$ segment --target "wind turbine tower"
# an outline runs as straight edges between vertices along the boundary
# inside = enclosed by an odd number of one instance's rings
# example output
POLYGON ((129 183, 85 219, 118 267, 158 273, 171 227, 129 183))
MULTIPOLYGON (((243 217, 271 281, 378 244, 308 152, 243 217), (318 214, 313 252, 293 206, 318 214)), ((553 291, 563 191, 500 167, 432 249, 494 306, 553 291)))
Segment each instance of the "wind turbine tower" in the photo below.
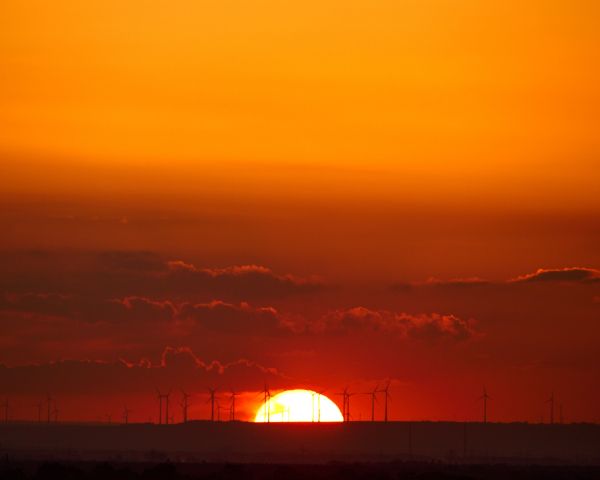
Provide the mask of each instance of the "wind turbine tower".
POLYGON ((215 401, 216 389, 212 388, 208 389, 210 395, 209 399, 207 403, 210 402, 211 406, 211 421, 214 422, 215 420, 215 401))
POLYGON ((351 418, 350 407, 350 399, 355 393, 346 392, 346 417, 345 417, 347 422, 350 422, 351 418))
POLYGON ((169 422, 169 403, 170 391, 166 394, 161 394, 160 390, 156 389, 159 402, 159 414, 158 421, 159 425, 162 424, 163 406, 163 398, 165 401, 166 406, 165 411, 165 423, 168 424, 169 422))
POLYGON ((182 394, 182 399, 181 403, 183 419, 183 423, 187 423, 188 419, 188 417, 189 399, 191 395, 187 393, 183 390, 181 390, 182 394))
POLYGON ((50 423, 51 421, 51 409, 52 403, 54 399, 49 395, 51 394, 47 394, 46 403, 47 401, 47 423, 50 423))
POLYGON ((389 393, 390 381, 388 380, 385 387, 382 391, 385 395, 384 412, 384 421, 388 423, 388 400, 392 398, 391 397, 389 393))
POLYGON ((170 392, 166 394, 166 412, 165 410, 166 423, 168 426, 169 422, 169 406, 170 392))
MULTIPOLYGON (((321 423, 321 398, 322 396, 325 392, 325 390, 321 390, 323 391, 316 392, 317 398, 317 421, 321 423)), ((314 400, 314 393, 313 395, 313 402, 314 400)), ((314 413, 313 415, 313 422, 314 420, 314 413)))
POLYGON ((235 402, 236 397, 238 394, 234 391, 232 389, 231 395, 230 414, 230 421, 235 421, 235 402))
POLYGON ((375 420, 375 404, 377 400, 376 395, 380 392, 378 384, 372 391, 368 393, 371 397, 371 421, 374 422, 375 420))
POLYGON ((9 417, 9 403, 8 396, 3 403, 2 406, 2 407, 4 410, 4 422, 7 423, 8 423, 9 417))
POLYGON ((38 411, 38 423, 41 423, 42 419, 42 414, 43 402, 38 402, 35 406, 37 407, 38 411))
POLYGON ((488 394, 486 389, 484 386, 482 397, 479 398, 483 400, 483 423, 486 424, 487 422, 487 401, 491 399, 491 398, 488 394))
POLYGON ((553 391, 550 397, 547 401, 550 405, 550 424, 554 424, 554 405, 555 399, 553 391))
POLYGON ((123 414, 123 422, 126 426, 129 422, 129 415, 131 412, 131 410, 127 408, 126 404, 124 407, 123 414))
MULTIPOLYGON (((270 404, 271 394, 269 389, 267 385, 265 383, 264 390, 264 418, 267 423, 270 423, 270 404)), ((313 422, 314 420, 314 405, 313 407, 313 422)))
POLYGON ((348 387, 345 387, 343 391, 335 394, 342 396, 343 401, 342 412, 342 416, 345 421, 346 421, 347 417, 348 401, 348 387))

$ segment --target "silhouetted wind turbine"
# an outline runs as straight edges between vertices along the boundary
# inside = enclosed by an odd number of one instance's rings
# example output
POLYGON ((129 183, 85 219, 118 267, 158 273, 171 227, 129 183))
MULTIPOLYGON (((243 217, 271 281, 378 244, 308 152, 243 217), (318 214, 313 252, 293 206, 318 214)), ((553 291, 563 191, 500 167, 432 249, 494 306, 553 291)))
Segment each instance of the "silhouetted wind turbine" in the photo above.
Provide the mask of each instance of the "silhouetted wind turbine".
POLYGON ((169 406, 170 394, 171 392, 169 391, 166 395, 166 412, 165 410, 166 423, 168 426, 170 418, 169 415, 169 406))
MULTIPOLYGON (((270 404, 271 394, 265 382, 264 389, 264 407, 265 411, 264 414, 264 418, 267 423, 270 423, 270 404)), ((313 412, 313 416, 314 418, 314 414, 313 412)))
POLYGON ((550 404, 550 424, 554 424, 554 405, 555 397, 554 399, 554 394, 553 391, 550 397, 550 398, 545 402, 550 404))
POLYGON ((51 421, 51 406, 54 399, 52 398, 50 394, 47 394, 46 403, 47 401, 47 423, 50 423, 51 421))
POLYGON ((7 423, 8 423, 9 415, 9 403, 8 396, 3 403, 2 406, 4 410, 4 422, 7 423))
POLYGON ((485 387, 484 387, 483 391, 483 395, 479 398, 483 400, 483 424, 487 423, 487 401, 491 399, 491 398, 487 393, 487 391, 485 387))
MULTIPOLYGON (((351 418, 350 407, 350 399, 352 396, 358 394, 356 393, 352 393, 348 391, 348 387, 345 387, 343 391, 337 395, 343 395, 343 417, 346 422, 349 422, 351 418)), ((370 395, 370 392, 366 393, 370 395)))
POLYGON ((156 389, 157 393, 157 397, 159 401, 159 410, 158 423, 159 425, 162 424, 162 401, 163 397, 161 393, 158 389, 156 389))
POLYGON ((42 414, 43 402, 38 402, 38 403, 34 405, 37 407, 38 411, 38 423, 41 423, 42 419, 41 420, 42 414))
POLYGON ((227 407, 223 406, 220 405, 219 401, 217 401, 217 421, 221 422, 221 411, 227 409, 227 407))
POLYGON ((385 396, 384 417, 384 421, 388 423, 388 400, 391 399, 391 395, 389 394, 389 390, 391 381, 389 380, 388 380, 384 389, 380 391, 383 392, 385 396))
POLYGON ((377 384, 377 385, 372 391, 364 393, 372 398, 371 399, 371 421, 374 422, 375 420, 375 404, 377 400, 376 395, 376 394, 380 392, 379 388, 379 384, 377 384))
POLYGON ((234 391, 232 389, 231 393, 230 412, 230 421, 235 421, 235 401, 236 397, 238 394, 234 391))
POLYGON ((215 418, 215 401, 216 389, 212 388, 208 389, 210 397, 207 401, 208 404, 210 401, 211 407, 211 421, 214 422, 215 418))
POLYGON ((188 419, 188 413, 189 401, 188 401, 191 395, 187 393, 182 389, 181 391, 182 395, 182 400, 180 404, 182 408, 182 411, 183 423, 187 423, 188 419))
MULTIPOLYGON (((321 390, 321 391, 313 393, 313 404, 314 402, 314 396, 316 393, 317 397, 317 421, 321 423, 321 396, 327 391, 325 390, 321 390)), ((313 422, 314 420, 314 404, 313 406, 313 422)))
POLYGON ((166 402, 165 419, 165 423, 168 424, 169 422, 169 403, 170 391, 166 394, 162 394, 158 388, 156 389, 158 400, 159 398, 159 425, 162 424, 163 404, 163 400, 164 398, 166 402))
POLYGON ((347 410, 348 406, 347 402, 348 398, 348 387, 345 387, 343 391, 335 393, 335 395, 339 395, 342 396, 343 401, 342 414, 344 420, 346 420, 347 416, 347 410))
POLYGON ((125 404, 123 412, 123 422, 126 426, 129 422, 129 415, 132 411, 130 409, 129 410, 125 404))

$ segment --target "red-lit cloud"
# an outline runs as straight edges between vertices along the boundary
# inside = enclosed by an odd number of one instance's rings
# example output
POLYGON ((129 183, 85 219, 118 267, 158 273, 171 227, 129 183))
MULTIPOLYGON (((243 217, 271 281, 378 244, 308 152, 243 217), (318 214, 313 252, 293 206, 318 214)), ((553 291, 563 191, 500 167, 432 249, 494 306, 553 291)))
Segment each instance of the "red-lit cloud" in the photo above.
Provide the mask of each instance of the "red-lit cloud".
POLYGON ((346 310, 330 312, 319 321, 315 327, 314 331, 329 333, 329 332, 342 333, 371 331, 380 333, 384 335, 393 335, 403 338, 409 338, 433 340, 445 338, 457 340, 465 340, 477 336, 473 320, 466 321, 453 315, 443 315, 436 313, 415 315, 385 311, 375 311, 362 307, 357 307, 346 310))
POLYGON ((553 282, 576 283, 585 283, 600 282, 600 270, 584 267, 566 267, 568 268, 550 269, 545 269, 541 268, 532 273, 519 276, 511 280, 511 282, 553 282))

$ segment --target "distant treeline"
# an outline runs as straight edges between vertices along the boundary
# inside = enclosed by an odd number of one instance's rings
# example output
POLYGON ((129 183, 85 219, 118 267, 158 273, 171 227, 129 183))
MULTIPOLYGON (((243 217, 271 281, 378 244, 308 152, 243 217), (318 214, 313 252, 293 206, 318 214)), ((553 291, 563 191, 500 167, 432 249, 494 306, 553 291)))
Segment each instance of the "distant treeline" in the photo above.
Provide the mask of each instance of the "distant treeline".
POLYGON ((595 480, 600 478, 600 466, 560 466, 458 465, 451 465, 439 463, 372 463, 311 465, 259 464, 213 464, 209 463, 189 464, 178 464, 166 463, 150 465, 109 463, 54 463, 30 464, 24 463, 14 464, 6 462, 0 467, 0 480, 238 480, 303 480, 308 478, 314 480, 338 479, 383 480, 402 479, 415 480, 504 480, 508 478, 515 480, 541 479, 548 480, 595 480))

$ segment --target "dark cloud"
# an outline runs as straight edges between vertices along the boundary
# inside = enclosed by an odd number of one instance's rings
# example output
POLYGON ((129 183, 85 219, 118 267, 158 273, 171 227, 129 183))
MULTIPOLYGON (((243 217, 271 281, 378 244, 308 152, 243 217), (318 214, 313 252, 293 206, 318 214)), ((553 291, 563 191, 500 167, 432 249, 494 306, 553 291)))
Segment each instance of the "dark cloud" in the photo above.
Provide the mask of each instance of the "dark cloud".
POLYGON ((414 288, 424 287, 457 288, 463 288, 487 286, 493 283, 478 277, 458 278, 454 278, 446 280, 433 277, 431 277, 426 280, 421 282, 399 283, 392 285, 392 290, 397 291, 408 291, 414 288))
POLYGON ((322 282, 316 279, 306 279, 291 275, 281 275, 277 274, 267 267, 256 265, 250 265, 232 266, 224 268, 200 268, 180 260, 167 262, 167 269, 162 278, 168 288, 183 292, 194 293, 199 291, 212 293, 217 298, 253 299, 258 298, 277 298, 299 293, 308 293, 318 291, 323 288, 322 282))
POLYGON ((437 286, 458 287, 472 287, 485 286, 490 284, 491 282, 485 280, 478 277, 460 278, 454 278, 447 280, 440 279, 432 277, 422 284, 423 285, 435 287, 437 286))
POLYGON ((240 359, 225 363, 217 360, 205 361, 199 358, 189 347, 166 347, 157 363, 144 359, 133 361, 123 360, 111 362, 80 360, 66 360, 48 363, 8 367, 0 364, 0 386, 2 393, 42 395, 48 391, 56 395, 67 394, 105 394, 152 393, 157 388, 184 388, 194 392, 209 387, 228 389, 234 387, 246 390, 258 390, 266 382, 274 386, 281 385, 285 380, 285 376, 278 371, 247 359, 240 359))
POLYGON ((137 321, 168 322, 172 320, 177 311, 176 305, 169 301, 157 301, 142 297, 131 296, 120 300, 112 300, 107 303, 118 306, 118 320, 125 320, 132 318, 137 321))
POLYGON ((541 268, 532 273, 521 275, 505 281, 490 281, 477 277, 442 279, 431 277, 424 281, 398 283, 391 286, 392 291, 408 293, 412 290, 429 287, 443 289, 460 289, 476 287, 500 287, 518 283, 532 283, 536 282, 543 283, 561 282, 566 283, 579 283, 583 284, 600 282, 600 270, 587 267, 563 267, 565 268, 547 269, 541 268))
POLYGON ((453 315, 444 315, 436 313, 416 315, 405 313, 400 313, 383 310, 372 310, 362 307, 356 307, 351 309, 334 311, 329 313, 313 326, 314 331, 326 333, 345 333, 376 332, 387 335, 396 335, 401 338, 409 338, 429 340, 445 339, 460 340, 466 340, 479 335, 474 326, 474 322, 470 320, 464 320, 453 315))
POLYGON ((73 315, 73 301, 72 296, 52 293, 36 293, 14 294, 8 293, 0 296, 0 311, 6 312, 35 314, 47 316, 55 316, 66 317, 73 315))
POLYGON ((181 260, 170 260, 154 252, 140 251, 72 252, 63 251, 59 252, 18 252, 13 255, 9 252, 0 253, 3 274, 0 278, 0 291, 16 293, 43 292, 59 294, 73 294, 104 299, 131 296, 159 298, 175 298, 199 301, 211 301, 215 299, 230 301, 251 301, 283 298, 294 295, 321 291, 324 287, 323 281, 313 278, 303 278, 289 274, 279 274, 264 266, 256 265, 237 265, 220 268, 202 268, 181 260))
POLYGON ((176 311, 175 305, 168 301, 157 301, 142 297, 130 296, 119 299, 110 299, 104 300, 92 297, 85 296, 44 293, 28 293, 24 294, 6 294, 0 297, 0 312, 7 314, 46 317, 57 317, 78 322, 134 323, 149 322, 166 322, 172 320, 176 311))
POLYGON ((432 314, 414 315, 383 310, 371 310, 361 307, 333 311, 315 320, 308 319, 300 315, 285 316, 272 307, 254 307, 247 303, 234 304, 216 300, 208 303, 176 303, 172 301, 158 301, 143 297, 132 296, 95 303, 74 297, 44 294, 28 294, 17 296, 7 296, 0 312, 14 312, 21 308, 21 313, 51 316, 61 316, 77 321, 129 324, 136 328, 154 323, 164 324, 188 333, 196 329, 233 335, 271 335, 301 333, 316 334, 338 332, 356 332, 365 331, 396 334, 404 338, 445 338, 466 339, 475 335, 472 323, 451 315, 432 314))
POLYGON ((138 271, 143 272, 157 272, 163 270, 165 265, 165 259, 157 253, 149 251, 106 251, 96 254, 100 264, 110 270, 138 271))
POLYGON ((231 304, 220 301, 215 301, 205 304, 182 304, 178 312, 178 318, 183 322, 193 324, 209 330, 236 334, 269 335, 279 332, 283 332, 285 328, 281 321, 279 313, 273 307, 261 307, 255 308, 246 303, 242 303, 238 305, 231 304))
POLYGON ((591 283, 600 282, 600 270, 586 267, 565 267, 567 268, 551 269, 543 269, 541 268, 532 273, 521 275, 509 281, 515 283, 520 282, 554 282, 577 283, 591 283))

